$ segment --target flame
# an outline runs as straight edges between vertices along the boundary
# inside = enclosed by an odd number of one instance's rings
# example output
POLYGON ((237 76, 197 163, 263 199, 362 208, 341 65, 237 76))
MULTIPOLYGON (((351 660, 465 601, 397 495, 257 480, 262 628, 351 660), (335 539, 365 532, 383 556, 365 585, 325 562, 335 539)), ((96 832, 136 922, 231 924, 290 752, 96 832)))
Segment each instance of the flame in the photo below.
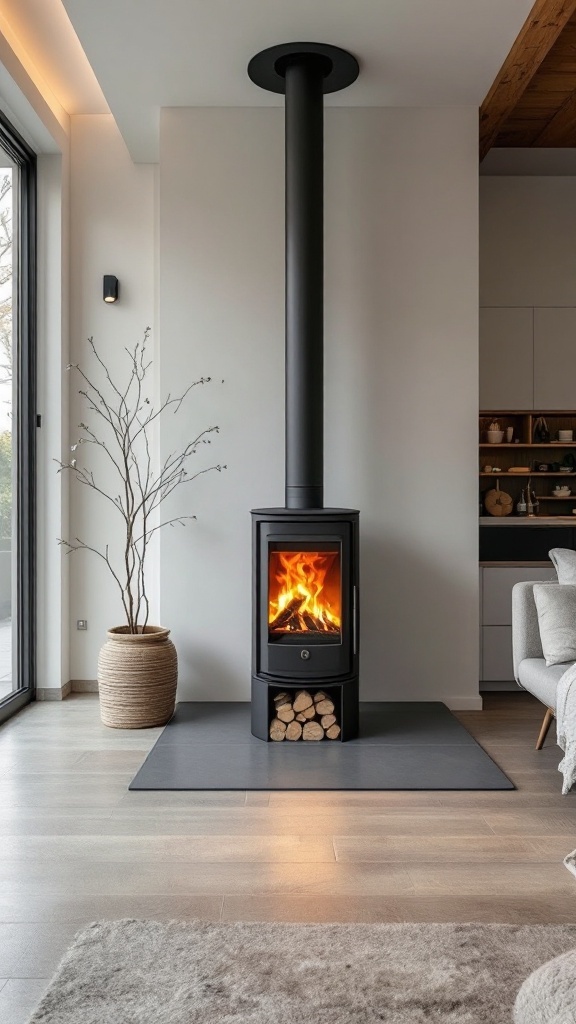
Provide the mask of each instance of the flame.
POLYGON ((299 552, 271 551, 270 573, 269 624, 272 632, 339 632, 341 623, 338 593, 338 607, 333 607, 327 593, 326 578, 335 561, 338 552, 299 552))

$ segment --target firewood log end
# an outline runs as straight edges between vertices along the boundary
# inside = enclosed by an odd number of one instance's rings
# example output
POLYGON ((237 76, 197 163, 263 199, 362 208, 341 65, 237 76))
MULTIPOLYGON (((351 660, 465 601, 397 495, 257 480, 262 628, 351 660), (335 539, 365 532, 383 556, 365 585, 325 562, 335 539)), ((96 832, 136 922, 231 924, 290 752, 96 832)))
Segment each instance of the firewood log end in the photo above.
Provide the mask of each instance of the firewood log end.
POLYGON ((285 739, 286 729, 286 725, 276 718, 271 721, 269 733, 270 737, 273 741, 281 741, 285 739))
POLYGON ((313 699, 309 692, 305 691, 298 691, 293 702, 293 708, 296 713, 303 712, 308 708, 313 705, 313 699))
POLYGON ((318 741, 324 739, 324 730, 318 721, 309 721, 304 724, 302 738, 306 741, 318 741))
POLYGON ((336 723, 336 719, 335 715, 331 714, 326 714, 321 717, 321 723, 322 727, 326 730, 331 726, 336 723))
POLYGON ((316 703, 316 712, 320 715, 328 715, 334 713, 334 703, 328 698, 316 703))
POLYGON ((295 741, 301 740, 302 732, 302 725, 298 722, 294 720, 289 723, 286 730, 286 740, 295 741))

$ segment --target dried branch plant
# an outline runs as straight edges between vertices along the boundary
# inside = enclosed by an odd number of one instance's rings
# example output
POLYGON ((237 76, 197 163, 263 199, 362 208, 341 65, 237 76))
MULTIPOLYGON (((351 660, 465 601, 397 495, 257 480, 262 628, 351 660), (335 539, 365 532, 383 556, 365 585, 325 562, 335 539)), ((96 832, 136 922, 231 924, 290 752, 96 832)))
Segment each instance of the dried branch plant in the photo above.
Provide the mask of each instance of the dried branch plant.
POLYGON ((81 375, 82 385, 79 391, 94 418, 92 426, 84 422, 78 425, 83 434, 70 446, 73 454, 82 446, 94 445, 103 451, 119 484, 119 493, 115 493, 99 482, 91 469, 79 465, 76 454, 67 462, 57 461, 59 472, 70 471, 80 484, 91 489, 112 505, 122 520, 123 553, 120 564, 115 565, 107 543, 103 551, 77 538, 73 541, 59 540, 69 553, 81 550, 91 551, 104 561, 120 592, 129 633, 143 633, 149 619, 149 599, 146 589, 145 565, 152 536, 166 526, 185 525, 196 516, 179 516, 163 521, 157 512, 164 501, 181 485, 190 483, 199 476, 212 471, 222 471, 227 466, 213 465, 190 474, 187 464, 201 446, 212 443, 209 435, 219 430, 218 426, 208 427, 182 449, 167 456, 159 469, 153 466, 150 431, 164 412, 177 413, 192 390, 211 381, 211 377, 203 377, 189 385, 179 397, 167 396, 156 409, 146 394, 146 376, 153 362, 146 357, 151 328, 146 328, 142 342, 138 342, 133 350, 126 349, 131 364, 127 385, 117 385, 91 339, 87 341, 103 373, 104 382, 99 388, 76 363, 66 368, 81 375))

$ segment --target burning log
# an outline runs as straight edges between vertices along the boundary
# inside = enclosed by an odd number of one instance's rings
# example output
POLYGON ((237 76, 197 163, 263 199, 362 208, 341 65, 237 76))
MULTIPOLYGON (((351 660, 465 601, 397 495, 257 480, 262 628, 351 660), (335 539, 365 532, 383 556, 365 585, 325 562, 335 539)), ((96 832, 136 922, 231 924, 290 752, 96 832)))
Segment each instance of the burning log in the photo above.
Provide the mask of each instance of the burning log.
POLYGON ((270 624, 270 630, 288 629, 290 621, 294 618, 298 622, 298 614, 306 601, 306 598, 299 595, 292 598, 283 611, 279 613, 276 617, 270 624))

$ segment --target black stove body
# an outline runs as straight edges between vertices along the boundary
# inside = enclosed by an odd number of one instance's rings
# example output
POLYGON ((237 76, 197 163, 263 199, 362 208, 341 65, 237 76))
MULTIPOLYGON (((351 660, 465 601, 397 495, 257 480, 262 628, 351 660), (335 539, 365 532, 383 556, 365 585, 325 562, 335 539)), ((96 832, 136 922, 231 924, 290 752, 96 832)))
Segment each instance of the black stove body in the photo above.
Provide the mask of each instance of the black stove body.
POLYGON ((286 227, 286 485, 285 508, 253 510, 253 610, 252 733, 266 741, 275 711, 274 698, 283 691, 291 695, 303 688, 312 695, 321 690, 332 702, 341 740, 353 739, 358 733, 358 635, 359 623, 358 510, 323 508, 323 376, 323 94, 350 86, 360 72, 356 58, 339 48, 315 43, 295 43, 273 47, 254 56, 247 71, 256 85, 285 95, 286 227))

